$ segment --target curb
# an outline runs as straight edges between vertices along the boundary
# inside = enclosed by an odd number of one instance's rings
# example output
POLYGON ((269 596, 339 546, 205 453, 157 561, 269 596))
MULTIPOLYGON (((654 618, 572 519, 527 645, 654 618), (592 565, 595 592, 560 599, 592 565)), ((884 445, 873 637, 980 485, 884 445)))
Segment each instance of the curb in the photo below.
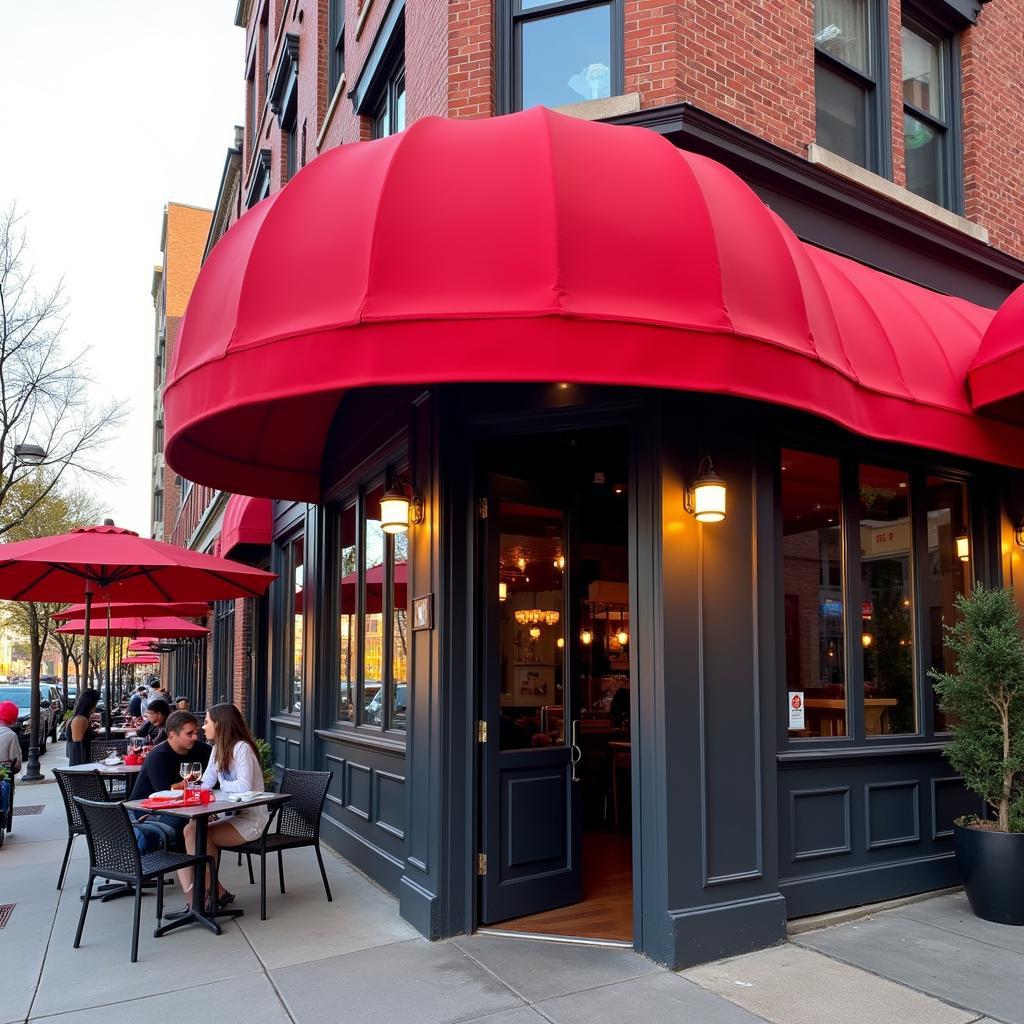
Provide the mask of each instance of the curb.
POLYGON ((894 899, 792 920, 787 923, 786 931, 788 937, 872 916, 876 914, 942 896, 963 891, 963 886, 955 886, 894 899))

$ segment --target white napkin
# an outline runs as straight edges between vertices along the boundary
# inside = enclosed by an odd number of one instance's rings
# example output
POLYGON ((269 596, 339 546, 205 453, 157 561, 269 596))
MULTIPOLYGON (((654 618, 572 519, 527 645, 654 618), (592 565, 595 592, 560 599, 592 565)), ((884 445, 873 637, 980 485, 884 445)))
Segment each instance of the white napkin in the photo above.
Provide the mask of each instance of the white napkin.
POLYGON ((153 792, 150 796, 163 799, 172 799, 181 798, 183 794, 180 791, 168 790, 153 792))
POLYGON ((114 755, 110 755, 104 759, 102 763, 109 766, 117 765, 122 763, 122 759, 114 755))
POLYGON ((232 802, 241 802, 255 798, 262 795, 261 793, 253 791, 245 791, 247 792, 234 793, 228 794, 228 800, 232 802))

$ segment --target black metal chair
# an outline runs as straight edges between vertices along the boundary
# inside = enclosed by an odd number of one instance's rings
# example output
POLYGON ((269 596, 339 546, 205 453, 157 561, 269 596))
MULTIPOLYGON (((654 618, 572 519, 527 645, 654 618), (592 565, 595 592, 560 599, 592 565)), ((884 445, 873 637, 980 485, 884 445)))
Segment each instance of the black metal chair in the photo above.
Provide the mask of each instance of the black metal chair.
POLYGON ((290 795, 291 799, 280 807, 276 819, 272 815, 262 836, 235 849, 249 857, 250 884, 254 884, 251 855, 259 855, 261 864, 261 920, 266 920, 266 856, 276 851, 278 860, 280 891, 285 894, 283 850, 310 847, 315 851, 328 902, 333 900, 319 846, 321 814, 333 773, 285 769, 279 792, 290 795))
POLYGON ((97 771, 82 772, 53 769, 64 804, 68 827, 68 839, 57 883, 57 889, 61 891, 66 874, 75 838, 85 834, 85 824, 74 798, 79 797, 95 801, 108 801, 108 793, 104 781, 97 771))
POLYGON ((131 953, 131 963, 138 961, 138 944, 143 886, 148 881, 155 881, 157 899, 156 914, 158 922, 163 916, 163 876, 187 867, 195 867, 204 861, 210 869, 212 881, 210 892, 217 893, 217 867, 214 857, 204 854, 179 854, 162 850, 148 854, 140 854, 133 829, 133 824, 123 804, 99 800, 88 800, 75 796, 74 801, 83 819, 90 857, 90 870, 86 893, 73 946, 79 948, 94 882, 97 877, 121 880, 133 886, 135 896, 131 953))
MULTIPOLYGON (((101 762, 111 754, 115 754, 123 759, 127 752, 128 743, 127 739, 94 739, 91 744, 90 755, 93 762, 101 762)), ((105 780, 109 795, 121 798, 126 798, 128 793, 128 785, 126 781, 118 778, 105 780)))

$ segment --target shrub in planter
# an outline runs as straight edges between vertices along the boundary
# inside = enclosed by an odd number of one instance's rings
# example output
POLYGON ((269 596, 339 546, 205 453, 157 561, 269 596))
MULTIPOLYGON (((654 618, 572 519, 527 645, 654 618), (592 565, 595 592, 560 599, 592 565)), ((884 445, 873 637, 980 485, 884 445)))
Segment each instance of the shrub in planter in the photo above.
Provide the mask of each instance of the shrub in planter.
POLYGON ((956 657, 953 673, 932 672, 943 709, 949 720, 953 738, 946 751, 947 760, 964 779, 965 786, 984 800, 993 818, 959 820, 955 827, 956 856, 972 908, 979 917, 1009 924, 1024 924, 1024 637, 1021 630, 1021 618, 1011 590, 978 588, 968 597, 957 595, 958 622, 944 627, 946 648, 956 657))
POLYGON ((259 755, 265 789, 269 791, 273 790, 274 786, 274 771, 272 757, 272 749, 270 743, 266 740, 258 737, 255 742, 259 755))

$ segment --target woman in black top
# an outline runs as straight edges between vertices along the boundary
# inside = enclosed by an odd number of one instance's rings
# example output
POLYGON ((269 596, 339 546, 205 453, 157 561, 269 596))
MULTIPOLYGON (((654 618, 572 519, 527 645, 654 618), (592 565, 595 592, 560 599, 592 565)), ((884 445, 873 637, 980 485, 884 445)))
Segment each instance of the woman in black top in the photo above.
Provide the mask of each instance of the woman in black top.
POLYGON ((83 690, 76 703, 72 717, 67 725, 67 755, 70 767, 91 762, 91 744, 94 735, 91 724, 91 716, 97 705, 100 694, 92 688, 83 690))

